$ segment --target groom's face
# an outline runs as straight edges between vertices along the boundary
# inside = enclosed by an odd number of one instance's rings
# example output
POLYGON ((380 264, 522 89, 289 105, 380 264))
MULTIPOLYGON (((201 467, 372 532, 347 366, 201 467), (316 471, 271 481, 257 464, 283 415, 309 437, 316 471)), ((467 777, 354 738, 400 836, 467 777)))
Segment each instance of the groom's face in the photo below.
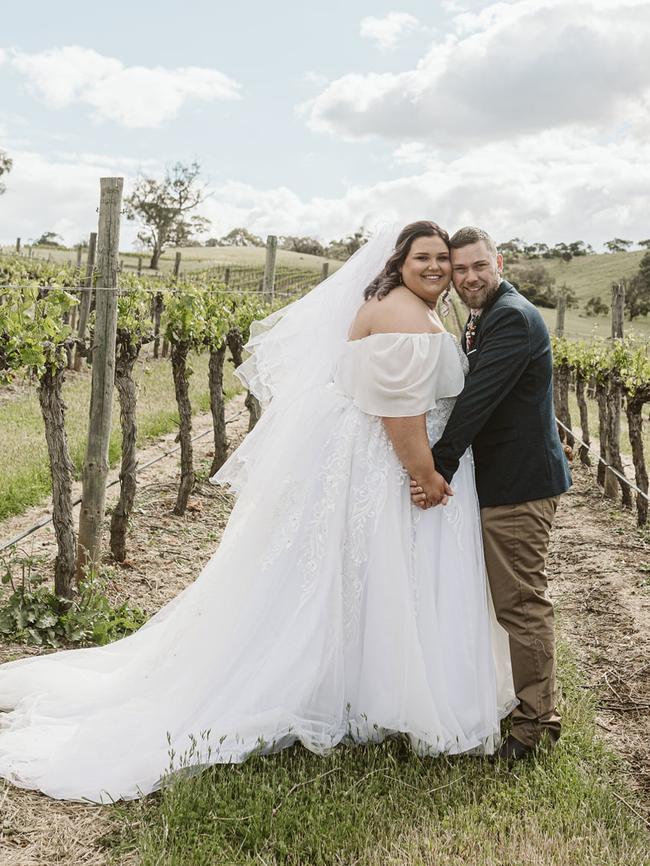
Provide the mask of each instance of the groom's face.
POLYGON ((496 292, 501 281, 501 273, 503 266, 503 260, 500 254, 495 255, 483 240, 451 251, 451 256, 454 286, 463 301, 470 309, 479 310, 487 305, 496 292))

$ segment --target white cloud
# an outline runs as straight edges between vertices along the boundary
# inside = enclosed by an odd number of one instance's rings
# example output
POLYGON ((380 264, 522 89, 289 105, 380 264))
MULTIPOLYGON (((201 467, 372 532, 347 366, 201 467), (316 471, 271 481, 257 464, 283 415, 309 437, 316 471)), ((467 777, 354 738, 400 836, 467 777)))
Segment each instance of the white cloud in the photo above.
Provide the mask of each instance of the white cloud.
POLYGON ((92 107, 95 119, 106 120, 131 128, 157 127, 176 116, 185 103, 194 100, 206 102, 240 99, 240 85, 217 70, 198 67, 182 67, 167 69, 162 67, 126 66, 118 59, 102 55, 93 50, 77 46, 68 46, 30 54, 12 49, 8 59, 12 66, 26 78, 30 91, 52 108, 58 109, 79 103, 92 107))
POLYGON ((426 147, 424 143, 420 142, 405 142, 393 151, 393 158, 396 165, 420 165, 426 162, 431 155, 431 149, 426 147))
MULTIPOLYGON (((372 226, 389 219, 405 223, 416 218, 434 218, 451 231, 463 224, 482 224, 500 241, 516 236, 549 243, 582 239, 598 248, 604 240, 616 236, 637 239, 648 236, 647 202, 650 197, 650 141, 639 144, 629 137, 617 143, 593 142, 585 132, 576 130, 552 131, 507 142, 486 144, 449 159, 416 144, 399 149, 405 174, 395 179, 366 185, 352 184, 343 195, 305 198, 287 186, 263 189, 233 180, 217 185, 200 210, 212 220, 211 235, 218 236, 240 224, 258 233, 313 235, 325 240, 344 235, 362 224, 372 226)), ((7 192, 0 200, 0 241, 10 244, 18 235, 27 240, 48 229, 60 233, 72 244, 96 229, 100 176, 125 176, 125 195, 140 169, 157 176, 164 168, 153 160, 144 164, 127 157, 114 158, 85 152, 65 152, 48 159, 32 151, 10 147, 15 167, 7 179, 7 192)), ((131 249, 136 226, 123 220, 121 249, 131 249)))
POLYGON ((311 128, 351 139, 375 135, 390 139, 427 140, 441 146, 457 148, 550 128, 580 125, 586 127, 625 122, 629 116, 641 114, 650 93, 650 65, 647 61, 646 35, 650 27, 650 3, 639 0, 596 0, 567 4, 562 0, 523 0, 519 2, 493 4, 479 12, 465 12, 455 17, 452 31, 434 45, 414 68, 400 73, 348 74, 330 83, 317 97, 304 106, 311 128))
MULTIPOLYGON (((5 245, 20 236, 25 244, 45 231, 53 231, 61 235, 68 244, 73 244, 97 230, 97 209, 99 202, 100 176, 125 176, 125 195, 128 191, 129 179, 134 179, 140 169, 147 169, 154 173, 162 172, 162 167, 152 161, 144 162, 122 157, 114 158, 95 154, 67 152, 47 157, 34 151, 13 146, 9 149, 14 163, 12 171, 6 180, 7 191, 0 199, 0 239, 5 245)), ((122 249, 128 249, 133 230, 132 224, 122 221, 122 249)))
POLYGON ((364 17, 360 23, 360 31, 361 37, 374 43, 382 50, 390 50, 396 46, 400 38, 407 32, 416 28, 420 22, 412 14, 396 12, 390 12, 381 18, 372 16, 364 17))
POLYGON ((245 225, 259 234, 276 233, 314 235, 326 240, 344 234, 361 224, 372 225, 387 220, 407 221, 420 218, 432 218, 452 230, 464 224, 482 224, 502 241, 514 236, 551 243, 582 239, 597 247, 611 236, 647 237, 647 201, 650 194, 650 143, 639 148, 631 140, 616 144, 597 144, 576 130, 527 137, 515 142, 486 145, 446 162, 433 152, 411 151, 421 163, 412 174, 366 186, 353 186, 340 198, 314 197, 306 201, 288 188, 262 190, 239 183, 228 183, 216 189, 205 213, 214 220, 213 233, 220 233, 236 225, 245 225))

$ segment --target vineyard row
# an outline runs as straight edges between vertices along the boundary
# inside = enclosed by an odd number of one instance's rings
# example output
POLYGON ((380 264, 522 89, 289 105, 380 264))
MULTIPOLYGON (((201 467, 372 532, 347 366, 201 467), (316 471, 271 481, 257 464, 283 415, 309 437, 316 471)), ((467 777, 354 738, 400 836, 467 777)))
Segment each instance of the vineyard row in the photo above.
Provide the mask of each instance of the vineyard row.
MULTIPOLYGON (((553 337, 554 366, 554 395, 557 418, 571 431, 572 427, 569 399, 570 387, 575 388, 583 440, 586 445, 590 444, 589 416, 587 398, 595 398, 598 409, 598 433, 600 458, 596 477, 608 496, 616 498, 619 486, 623 505, 632 508, 632 491, 623 479, 608 471, 606 463, 624 477, 624 470, 621 455, 621 415, 625 412, 637 486, 646 496, 636 494, 636 506, 639 526, 646 525, 648 518, 648 478, 643 439, 643 407, 650 402, 650 361, 646 344, 630 338, 605 341, 575 341, 560 337, 553 337)), ((588 449, 580 445, 579 456, 582 463, 589 466, 590 461, 588 449)), ((566 433, 568 446, 574 446, 572 433, 566 433)))

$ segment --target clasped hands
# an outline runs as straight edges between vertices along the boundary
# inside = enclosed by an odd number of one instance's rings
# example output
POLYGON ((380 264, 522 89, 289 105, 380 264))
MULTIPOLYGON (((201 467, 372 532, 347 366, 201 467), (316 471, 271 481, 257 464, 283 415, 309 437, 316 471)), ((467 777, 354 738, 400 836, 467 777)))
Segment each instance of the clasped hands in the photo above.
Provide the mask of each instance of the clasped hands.
POLYGON ((431 473, 427 473, 426 477, 419 479, 415 479, 411 478, 410 485, 410 489, 411 499, 414 505, 424 510, 439 505, 445 505, 449 502, 449 497, 454 495, 450 486, 442 475, 433 469, 431 473))

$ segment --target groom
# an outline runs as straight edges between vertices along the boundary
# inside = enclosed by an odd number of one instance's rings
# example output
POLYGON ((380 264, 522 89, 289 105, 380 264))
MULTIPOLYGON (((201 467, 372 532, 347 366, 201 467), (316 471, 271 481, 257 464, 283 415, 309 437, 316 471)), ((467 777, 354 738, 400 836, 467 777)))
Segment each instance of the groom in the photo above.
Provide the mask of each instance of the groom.
MULTIPOLYGON (((470 444, 473 450, 487 570, 497 618, 509 636, 515 690, 520 703, 511 716, 511 732, 498 754, 508 760, 523 757, 534 750, 545 736, 553 744, 561 734, 556 702, 554 614, 548 594, 545 568, 550 532, 559 497, 572 483, 557 430, 552 397, 552 357, 548 331, 538 310, 501 277, 503 262, 491 237, 480 228, 460 228, 450 239, 454 286, 471 313, 461 342, 471 370, 441 438, 432 450, 437 470, 449 484, 463 454, 470 444)), ((413 501, 421 506, 427 504, 416 482, 412 482, 413 501)))

